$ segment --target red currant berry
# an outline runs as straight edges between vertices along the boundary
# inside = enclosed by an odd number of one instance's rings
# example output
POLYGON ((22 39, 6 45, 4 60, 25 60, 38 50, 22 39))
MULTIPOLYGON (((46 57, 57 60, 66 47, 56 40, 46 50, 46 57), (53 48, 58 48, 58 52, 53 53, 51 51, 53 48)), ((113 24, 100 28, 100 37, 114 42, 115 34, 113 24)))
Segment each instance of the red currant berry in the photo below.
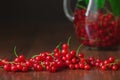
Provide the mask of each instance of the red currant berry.
POLYGON ((109 62, 113 63, 115 60, 115 58, 111 56, 112 57, 109 57, 108 61, 109 59, 109 62))
POLYGON ((75 58, 72 58, 71 62, 74 64, 78 62, 77 59, 78 58, 73 57, 75 58))
POLYGON ((21 64, 18 64, 16 65, 17 69, 21 71, 22 69, 23 68, 21 64))
POLYGON ((22 61, 18 58, 20 57, 16 57, 14 61, 18 63, 22 61))
POLYGON ((38 71, 42 71, 43 70, 42 65, 38 65, 36 66, 37 70, 38 71))
POLYGON ((75 69, 75 68, 74 64, 69 64, 69 68, 71 69, 75 69))
POLYGON ((80 58, 84 58, 84 54, 80 53, 78 55, 80 58))
POLYGON ((26 61, 25 63, 27 67, 32 67, 32 63, 30 61, 26 61))
POLYGON ((61 54, 62 52, 63 57, 64 56, 68 53, 68 50, 62 49, 61 54))
POLYGON ((9 64, 5 64, 3 68, 5 69, 3 70, 10 71, 11 71, 11 65, 9 64))
POLYGON ((80 68, 79 64, 75 64, 75 69, 79 69, 80 68))
POLYGON ((105 71, 106 69, 107 71, 107 66, 103 65, 102 67, 101 65, 101 70, 105 71))
POLYGON ((112 67, 112 71, 113 70, 115 71, 119 69, 118 65, 113 65, 112 67))
POLYGON ((16 65, 12 65, 11 67, 11 71, 15 72, 19 70, 18 69, 16 65))
POLYGON ((59 53, 59 49, 57 48, 55 48, 54 51, 54 53, 59 53))
POLYGON ((28 67, 24 66, 23 65, 22 70, 23 72, 27 72, 28 71, 28 67))
POLYGON ((80 69, 84 69, 84 63, 79 63, 80 69))
POLYGON ((49 55, 46 57, 46 61, 52 61, 53 59, 53 57, 49 55))
POLYGON ((57 52, 55 54, 54 52, 54 57, 59 58, 61 57, 61 54, 57 52))
POLYGON ((42 60, 42 57, 41 56, 37 56, 36 55, 35 60, 40 61, 42 60))
POLYGON ((19 58, 22 63, 23 61, 24 63, 25 59, 24 55, 20 55, 19 58))
POLYGON ((58 69, 54 66, 52 66, 51 69, 50 73, 51 72, 56 72, 57 70, 58 69))
POLYGON ((104 62, 105 65, 109 64, 109 62, 110 61, 106 60, 104 62))
POLYGON ((69 47, 68 44, 67 45, 66 43, 62 45, 62 49, 67 50, 68 50, 69 47))
POLYGON ((70 60, 72 57, 72 55, 68 53, 69 54, 66 54, 65 58, 66 56, 66 59, 70 60))
POLYGON ((72 56, 73 58, 76 54, 76 51, 75 50, 71 50, 70 53, 72 56))
POLYGON ((90 68, 90 65, 85 65, 84 68, 86 70, 90 70, 91 66, 90 68))

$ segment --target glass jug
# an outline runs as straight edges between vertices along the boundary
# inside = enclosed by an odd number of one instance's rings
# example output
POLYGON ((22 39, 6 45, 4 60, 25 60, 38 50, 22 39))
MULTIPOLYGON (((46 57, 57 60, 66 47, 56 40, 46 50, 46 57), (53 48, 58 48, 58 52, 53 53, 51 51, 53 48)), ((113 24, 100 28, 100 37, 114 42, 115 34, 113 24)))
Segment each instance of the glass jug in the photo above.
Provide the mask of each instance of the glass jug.
POLYGON ((68 18, 68 19, 74 23, 75 30, 77 37, 80 42, 80 43, 89 48, 106 49, 118 49, 118 48, 120 44, 120 10, 119 3, 120 5, 120 0, 77 0, 77 1, 74 12, 73 13, 70 7, 70 0, 64 0, 63 3, 64 10, 65 14, 68 18))

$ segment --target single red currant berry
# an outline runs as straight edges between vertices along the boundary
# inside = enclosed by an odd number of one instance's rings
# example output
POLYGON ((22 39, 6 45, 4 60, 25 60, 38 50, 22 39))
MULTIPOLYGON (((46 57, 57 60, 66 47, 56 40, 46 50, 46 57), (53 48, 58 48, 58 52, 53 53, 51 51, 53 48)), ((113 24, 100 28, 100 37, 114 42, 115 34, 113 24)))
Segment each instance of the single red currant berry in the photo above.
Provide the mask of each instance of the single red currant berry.
POLYGON ((55 48, 54 51, 54 53, 59 53, 59 49, 57 48, 55 48))
POLYGON ((72 63, 70 60, 67 60, 64 62, 68 65, 72 63))
POLYGON ((35 60, 40 61, 42 60, 42 57, 41 56, 37 56, 36 55, 35 60))
POLYGON ((39 63, 35 63, 33 64, 33 68, 36 72, 37 68, 37 65, 39 65, 39 63))
POLYGON ((37 70, 38 71, 42 71, 43 70, 42 65, 38 65, 36 66, 37 70))
POLYGON ((62 60, 58 60, 60 61, 57 61, 57 66, 60 68, 64 67, 65 66, 66 66, 65 62, 62 61, 62 60))
POLYGON ((62 49, 61 54, 62 52, 63 57, 64 56, 68 53, 68 50, 62 49))
POLYGON ((102 67, 101 65, 101 70, 105 71, 106 69, 107 71, 107 66, 103 65, 102 67))
POLYGON ((67 50, 68 50, 69 47, 68 44, 67 45, 66 43, 62 45, 62 49, 67 50))
POLYGON ((42 59, 45 59, 47 55, 48 54, 43 53, 39 54, 41 55, 42 59))
POLYGON ((30 61, 26 61, 25 63, 27 67, 32 67, 32 63, 30 61))
POLYGON ((76 54, 76 51, 75 50, 71 50, 70 53, 72 56, 73 58, 76 54))
POLYGON ((84 58, 80 58, 80 61, 81 63, 85 63, 86 61, 84 58))
POLYGON ((46 61, 44 62, 45 66, 49 66, 50 64, 50 62, 48 61, 46 61))
POLYGON ((66 56, 66 59, 70 60, 72 57, 72 55, 68 53, 69 54, 66 54, 65 58, 66 56))
POLYGON ((84 69, 84 63, 79 63, 79 65, 80 69, 84 69))
POLYGON ((75 64, 75 69, 79 69, 80 68, 79 64, 75 64))
POLYGON ((11 71, 15 72, 19 70, 18 69, 16 65, 12 65, 11 67, 11 71))
POLYGON ((49 55, 46 57, 46 61, 52 61, 53 59, 53 57, 49 55))
POLYGON ((75 68, 74 64, 69 64, 69 68, 71 69, 75 69, 75 68))
POLYGON ((100 63, 98 62, 96 62, 95 65, 97 67, 99 67, 100 63))
POLYGON ((21 64, 18 64, 16 65, 17 69, 21 71, 22 69, 23 68, 21 64))
POLYGON ((91 61, 94 61, 95 60, 94 57, 89 57, 90 62, 91 61))
POLYGON ((50 66, 46 66, 46 70, 49 71, 51 70, 51 67, 50 66))
POLYGON ((57 71, 57 67, 56 66, 52 66, 51 69, 50 73, 51 72, 56 72, 57 71))
POLYGON ((84 54, 80 53, 78 55, 80 58, 84 58, 84 54))
POLYGON ((67 59, 64 55, 62 58, 63 61, 66 61, 67 59))
POLYGON ((90 64, 90 65, 94 66, 95 65, 95 61, 91 61, 90 64))
POLYGON ((74 64, 77 63, 77 58, 73 57, 75 58, 72 58, 71 62, 74 64))
POLYGON ((9 71, 11 71, 11 65, 10 64, 6 64, 3 66, 4 70, 9 71))
POLYGON ((52 66, 58 67, 58 66, 57 62, 54 61, 50 64, 52 64, 52 66))
POLYGON ((96 59, 95 62, 100 63, 102 61, 100 59, 96 59))
POLYGON ((103 64, 105 63, 101 62, 99 63, 99 67, 101 67, 105 65, 103 64))
POLYGON ((61 54, 57 52, 55 54, 54 52, 54 57, 60 58, 61 56, 61 54))
POLYGON ((27 66, 23 66, 22 69, 23 72, 27 72, 28 71, 28 67, 27 66))
POLYGON ((19 58, 22 63, 23 61, 24 63, 25 59, 24 55, 20 55, 19 58))
POLYGON ((110 63, 113 63, 115 60, 115 58, 111 56, 112 57, 108 57, 110 58, 108 59, 110 63))
POLYGON ((90 65, 85 65, 84 68, 86 70, 90 70, 91 66, 90 68, 90 65))
POLYGON ((108 60, 105 60, 104 63, 106 65, 110 63, 108 60))
POLYGON ((112 71, 113 70, 115 71, 119 69, 118 65, 113 65, 112 67, 112 71))
POLYGON ((20 57, 16 57, 14 61, 18 63, 22 61, 18 58, 20 57))

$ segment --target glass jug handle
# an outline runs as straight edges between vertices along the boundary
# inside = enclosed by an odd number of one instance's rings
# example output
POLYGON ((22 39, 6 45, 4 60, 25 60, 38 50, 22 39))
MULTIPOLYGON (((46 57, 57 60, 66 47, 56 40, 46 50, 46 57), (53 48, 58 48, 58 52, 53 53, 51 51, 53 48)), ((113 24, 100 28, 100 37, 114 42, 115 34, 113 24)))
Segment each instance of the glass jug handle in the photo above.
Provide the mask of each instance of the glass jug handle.
POLYGON ((63 9, 66 16, 72 23, 74 19, 73 13, 70 7, 70 0, 63 0, 63 9))
MULTIPOLYGON (((63 6, 64 12, 67 18, 72 22, 73 22, 74 18, 73 13, 70 7, 70 0, 63 0, 63 6)), ((93 0, 89 0, 88 7, 87 5, 87 10, 85 15, 88 16, 90 11, 91 5, 92 7, 93 0)))

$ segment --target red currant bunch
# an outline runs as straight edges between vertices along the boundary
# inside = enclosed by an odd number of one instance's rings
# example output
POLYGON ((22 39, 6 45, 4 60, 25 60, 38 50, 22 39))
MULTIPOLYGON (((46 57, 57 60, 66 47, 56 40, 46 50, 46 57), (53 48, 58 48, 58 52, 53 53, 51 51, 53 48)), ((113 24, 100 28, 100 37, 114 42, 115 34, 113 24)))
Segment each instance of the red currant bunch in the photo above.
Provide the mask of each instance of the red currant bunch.
POLYGON ((86 9, 76 9, 74 15, 74 21, 76 34, 80 42, 81 43, 85 45, 85 46, 92 47, 103 47, 101 48, 108 47, 118 47, 120 44, 120 36, 119 38, 120 34, 119 32, 120 30, 120 17, 116 18, 112 13, 113 12, 105 12, 104 10, 104 12, 100 10, 96 12, 92 12, 92 10, 87 17, 86 15, 85 17, 86 9))
POLYGON ((84 70, 89 70, 93 68, 99 69, 104 71, 105 70, 113 70, 115 71, 119 69, 120 67, 120 62, 117 58, 116 60, 113 56, 110 56, 108 59, 104 60, 99 59, 94 57, 90 57, 86 58, 85 57, 83 53, 79 52, 79 49, 84 45, 80 45, 80 46, 77 51, 73 49, 70 49, 69 44, 69 40, 70 40, 69 38, 68 43, 63 43, 62 45, 60 44, 56 47, 54 48, 53 52, 40 52, 39 54, 35 55, 28 59, 23 55, 18 55, 16 52, 16 47, 14 48, 14 52, 16 56, 14 60, 12 61, 10 61, 6 59, 0 59, 0 67, 4 69, 6 71, 19 72, 36 71, 45 71, 54 72, 59 71, 64 69, 68 69, 75 70, 73 69, 84 70))

